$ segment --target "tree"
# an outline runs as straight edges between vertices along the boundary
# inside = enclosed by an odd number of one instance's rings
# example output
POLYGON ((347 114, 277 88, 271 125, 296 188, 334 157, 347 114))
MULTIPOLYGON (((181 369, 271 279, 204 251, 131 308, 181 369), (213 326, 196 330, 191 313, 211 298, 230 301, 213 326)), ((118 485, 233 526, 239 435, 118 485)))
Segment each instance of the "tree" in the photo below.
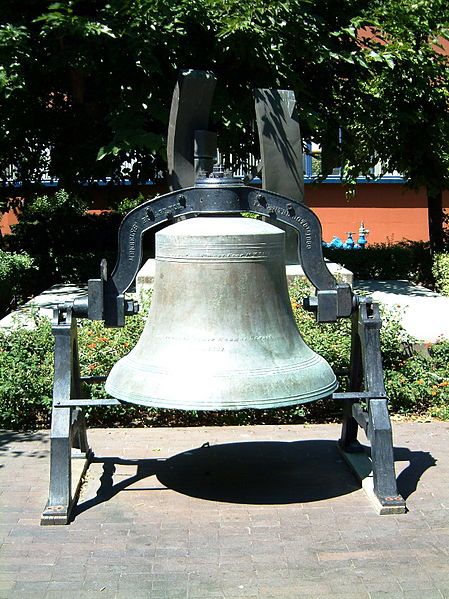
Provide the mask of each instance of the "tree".
POLYGON ((253 128, 253 86, 294 87, 299 100, 301 122, 306 135, 320 135, 334 109, 335 81, 349 76, 354 64, 349 58, 356 48, 355 40, 344 30, 365 3, 358 0, 331 2, 296 0, 290 2, 194 0, 140 0, 132 2, 89 0, 66 0, 46 5, 37 0, 22 4, 19 11, 16 1, 4 0, 0 33, 0 168, 13 164, 25 184, 38 179, 46 169, 65 186, 109 175, 120 176, 120 166, 125 159, 137 159, 130 176, 135 180, 154 175, 163 166, 165 140, 171 95, 180 68, 213 69, 218 77, 215 119, 223 149, 240 156, 257 151, 253 128))
MULTIPOLYGON (((270 60, 278 67, 279 78, 295 89, 300 108, 300 116, 305 137, 321 143, 323 147, 323 178, 335 166, 343 166, 342 180, 353 185, 360 174, 373 179, 373 167, 380 161, 382 165, 382 173, 400 171, 410 187, 427 189, 430 244, 432 253, 442 250, 445 246, 442 194, 449 186, 449 6, 446 0, 373 0, 365 2, 354 2, 336 6, 331 3, 320 4, 321 12, 317 13, 317 4, 308 6, 316 21, 306 11, 304 22, 311 24, 322 18, 326 29, 318 27, 319 37, 308 36, 298 45, 297 30, 305 31, 292 17, 265 23, 259 32, 266 44, 271 39, 280 40, 270 60)), ((243 2, 239 4, 244 14, 254 16, 258 9, 243 2)), ((233 30, 242 31, 247 27, 245 19, 235 19, 232 23, 233 30)), ((287 3, 291 16, 296 17, 301 7, 294 3, 287 3)))
POLYGON ((407 0, 374 1, 366 18, 353 20, 357 28, 362 60, 366 61, 367 68, 363 77, 346 86, 343 81, 340 89, 339 118, 343 131, 340 149, 347 179, 353 178, 360 172, 369 176, 370 169, 380 159, 384 172, 400 171, 412 188, 425 187, 427 191, 430 242, 432 253, 444 249, 444 219, 442 207, 442 191, 449 188, 449 46, 449 8, 446 0, 421 0, 412 3, 407 0), (345 109, 345 103, 350 104, 350 110, 345 109))
POLYGON ((126 174, 135 182, 153 176, 165 167, 165 143, 171 95, 180 68, 212 69, 218 76, 214 118, 222 150, 240 158, 259 152, 254 128, 253 87, 277 87, 295 89, 303 137, 323 145, 325 167, 343 164, 343 179, 350 184, 358 174, 369 174, 374 163, 381 159, 387 171, 399 170, 414 187, 423 185, 428 189, 431 244, 434 251, 442 246, 441 192, 449 186, 448 60, 438 47, 448 30, 447 0, 272 0, 64 0, 49 4, 34 0, 18 5, 14 0, 3 0, 0 27, 0 170, 13 163, 25 185, 39 179, 46 169, 66 187, 106 176, 120 177, 126 174), (134 159, 132 171, 123 173, 122 163, 134 159))

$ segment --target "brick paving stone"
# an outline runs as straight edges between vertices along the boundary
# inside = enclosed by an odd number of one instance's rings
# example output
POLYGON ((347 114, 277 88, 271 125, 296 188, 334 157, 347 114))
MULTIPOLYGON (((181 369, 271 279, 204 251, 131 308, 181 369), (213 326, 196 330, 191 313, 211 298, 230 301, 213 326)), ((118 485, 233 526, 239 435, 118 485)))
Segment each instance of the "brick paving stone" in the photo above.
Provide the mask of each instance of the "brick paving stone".
POLYGON ((399 579, 398 581, 400 586, 403 591, 423 591, 424 595, 428 590, 432 590, 437 588, 433 580, 425 576, 418 576, 414 575, 413 578, 405 579, 399 579))
POLYGON ((449 596, 449 583, 447 582, 445 583, 439 583, 437 587, 437 588, 444 598, 447 599, 449 596))
POLYGON ((433 591, 429 590, 422 591, 416 590, 418 591, 404 591, 404 599, 442 599, 443 596, 445 598, 449 595, 445 594, 441 594, 438 590, 433 591))
POLYGON ((404 599, 405 596, 403 592, 399 591, 395 593, 394 592, 384 591, 370 591, 369 594, 370 599, 404 599))
MULTIPOLYGON (((90 430, 88 436, 99 460, 90 467, 75 521, 68 527, 39 527, 39 518, 47 496, 49 433, 0 435, 0 571, 0 599, 49 599, 53 597, 85 599, 144 599, 246 598, 319 599, 346 597, 361 599, 416 599, 449 598, 449 425, 445 423, 394 423, 394 432, 399 486, 408 491, 408 515, 377 517, 363 491, 359 489, 334 448, 339 435, 339 425, 305 426, 269 426, 185 429, 90 430), (227 443, 257 442, 257 452, 264 452, 263 440, 272 443, 260 468, 251 453, 251 445, 239 445, 243 466, 247 457, 252 471, 242 469, 242 491, 247 480, 255 481, 260 503, 234 503, 207 499, 207 486, 203 488, 199 469, 195 475, 195 487, 189 486, 188 468, 197 448, 207 442, 232 452, 227 443), (298 460, 300 480, 289 467, 274 478, 273 459, 277 455, 288 460, 298 460), (148 477, 126 486, 127 480, 136 473, 138 459, 148 468, 148 477), (101 476, 111 487, 120 483, 122 490, 114 494, 97 495, 101 476), (117 463, 114 472, 110 462, 101 462, 106 457, 125 456, 132 464, 117 463), (170 462, 176 471, 167 478, 165 458, 178 456, 170 462), (301 453, 302 448, 309 454, 310 464, 301 453), (270 481, 278 486, 270 490, 270 481)), ((227 476, 232 473, 229 463, 216 468, 219 485, 226 492, 227 476)))
POLYGON ((13 588, 13 592, 15 597, 19 597, 23 594, 33 593, 34 592, 38 594, 41 593, 45 594, 48 588, 49 583, 41 581, 20 581, 15 584, 13 588))
MULTIPOLYGON (((348 593, 336 593, 334 592, 330 595, 320 595, 319 599, 348 599, 348 593)), ((364 591, 359 591, 358 590, 357 595, 352 595, 357 597, 357 599, 370 599, 370 595, 368 592, 364 591)))
MULTIPOLYGON (((80 599, 86 598, 86 594, 81 590, 65 589, 62 591, 58 589, 51 589, 49 588, 45 594, 44 599, 80 599)), ((101 599, 115 599, 116 593, 105 593, 101 592, 101 599)), ((89 595, 93 595, 89 593, 89 595)), ((97 593, 97 597, 99 596, 97 593)))
MULTIPOLYGON (((146 590, 140 590, 134 589, 131 595, 133 599, 165 599, 164 595, 161 595, 160 591, 153 592, 146 590)), ((115 599, 130 599, 130 593, 125 589, 123 590, 119 590, 115 595, 115 599)))
POLYGON ((38 589, 30 591, 24 591, 19 588, 14 588, 11 593, 11 594, 6 596, 6 599, 10 599, 10 597, 18 598, 23 599, 45 599, 47 592, 46 590, 38 589))

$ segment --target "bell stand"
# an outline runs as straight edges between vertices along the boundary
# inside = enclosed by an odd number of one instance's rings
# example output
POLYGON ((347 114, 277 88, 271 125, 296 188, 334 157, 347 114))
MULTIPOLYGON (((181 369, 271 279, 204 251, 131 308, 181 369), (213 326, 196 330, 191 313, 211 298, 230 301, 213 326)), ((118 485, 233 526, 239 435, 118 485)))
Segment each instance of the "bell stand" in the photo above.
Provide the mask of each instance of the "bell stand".
POLYGON ((134 281, 142 261, 142 235, 157 226, 170 224, 178 219, 207 215, 234 215, 249 211, 297 231, 299 257, 305 275, 316 289, 316 294, 305 301, 304 307, 315 313, 318 322, 333 322, 342 317, 352 317, 350 388, 347 393, 334 393, 331 398, 343 401, 343 427, 338 446, 343 456, 361 480, 372 469, 372 495, 379 513, 404 513, 405 501, 398 495, 394 467, 392 431, 384 385, 379 336, 381 325, 378 307, 368 299, 354 296, 348 284, 338 284, 327 268, 322 254, 320 222, 314 213, 304 205, 301 141, 293 91, 287 90, 256 90, 256 113, 263 163, 270 166, 262 169, 262 190, 245 186, 240 180, 222 177, 197 179, 203 168, 209 173, 215 153, 214 134, 206 130, 215 81, 213 75, 207 72, 189 71, 181 73, 173 95, 168 136, 168 163, 171 192, 142 204, 126 215, 119 229, 118 258, 113 272, 108 275, 106 261, 102 261, 100 278, 88 280, 88 296, 55 307, 52 331, 55 338, 54 377, 51 432, 49 496, 40 522, 44 525, 68 524, 85 473, 94 455, 88 444, 83 407, 124 405, 117 399, 86 399, 81 396, 82 381, 103 381, 107 377, 80 377, 76 317, 101 320, 109 327, 124 326, 126 317, 138 311, 137 303, 124 297, 134 281), (365 431, 371 445, 370 463, 357 437, 359 426, 365 431))
POLYGON ((77 340, 76 317, 103 320, 107 326, 123 326, 127 315, 135 314, 138 309, 137 303, 125 299, 125 293, 134 281, 141 263, 143 234, 160 224, 168 224, 182 217, 195 217, 201 215, 237 215, 243 212, 251 212, 293 227, 298 233, 301 262, 305 275, 317 290, 316 295, 306 299, 305 308, 314 312, 318 322, 333 322, 342 317, 352 317, 350 389, 347 393, 334 393, 331 398, 343 401, 343 426, 339 447, 348 462, 357 470, 357 461, 354 456, 364 456, 364 450, 357 440, 358 426, 364 429, 371 444, 371 457, 373 476, 373 493, 381 513, 401 512, 405 511, 405 501, 398 495, 394 467, 392 432, 384 386, 380 346, 381 321, 377 305, 364 298, 354 296, 349 285, 337 283, 327 268, 322 254, 320 221, 307 206, 280 195, 255 189, 225 178, 210 178, 197 181, 197 186, 173 192, 144 203, 126 215, 120 227, 118 261, 109 278, 104 261, 100 278, 89 280, 87 297, 56 308, 52 331, 55 337, 55 371, 52 416, 49 499, 41 520, 41 524, 67 524, 80 487, 72 487, 72 457, 82 458, 81 479, 93 455, 88 445, 83 410, 85 406, 107 406, 123 404, 117 399, 86 399, 81 397, 81 381, 93 381, 92 377, 80 378, 77 340))

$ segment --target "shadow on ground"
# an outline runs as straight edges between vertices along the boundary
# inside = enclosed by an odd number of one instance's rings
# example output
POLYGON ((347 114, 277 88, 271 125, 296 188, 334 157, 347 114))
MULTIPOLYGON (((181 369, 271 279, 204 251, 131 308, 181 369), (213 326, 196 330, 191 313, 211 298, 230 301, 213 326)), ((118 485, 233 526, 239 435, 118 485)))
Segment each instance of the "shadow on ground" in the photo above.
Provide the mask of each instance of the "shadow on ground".
POLYGON ((424 473, 430 468, 436 466, 437 462, 433 456, 429 452, 421 451, 412 451, 407 448, 394 448, 394 456, 395 462, 408 462, 409 466, 402 471, 397 478, 398 491, 405 500, 416 491, 419 481, 424 473))
POLYGON ((6 463, 5 460, 11 458, 15 458, 28 457, 42 459, 48 459, 48 449, 40 447, 37 449, 32 445, 27 445, 26 444, 38 442, 46 446, 49 442, 46 432, 16 432, 4 430, 0 430, 0 469, 4 468, 6 463), (18 445, 24 442, 25 445, 18 445))
MULTIPOLYGON (((9 451, 11 452, 11 446, 15 445, 22 442, 40 442, 38 443, 48 444, 49 440, 46 431, 24 432, 19 432, 4 430, 0 430, 0 450, 9 451)), ((21 451, 12 451, 13 455, 18 458, 21 454, 21 451)))
MULTIPOLYGON (((335 441, 319 440, 305 440, 295 442, 251 442, 204 446, 181 453, 167 459, 144 459, 136 460, 114 457, 94 458, 94 462, 102 464, 103 470, 96 496, 81 503, 74 510, 74 517, 91 508, 110 499, 121 492, 137 490, 155 490, 154 481, 146 480, 153 476, 167 488, 188 496, 214 501, 247 504, 269 505, 274 504, 307 503, 345 495, 361 487, 349 470, 338 452, 335 441), (119 465, 136 466, 136 474, 118 482, 114 482, 114 475, 119 465), (147 486, 132 487, 137 483, 145 480, 147 486)), ((413 452, 406 448, 396 448, 394 457, 399 461, 409 461, 409 466, 397 477, 400 491, 406 499, 415 489, 424 471, 436 463, 430 454, 425 452, 413 452)))

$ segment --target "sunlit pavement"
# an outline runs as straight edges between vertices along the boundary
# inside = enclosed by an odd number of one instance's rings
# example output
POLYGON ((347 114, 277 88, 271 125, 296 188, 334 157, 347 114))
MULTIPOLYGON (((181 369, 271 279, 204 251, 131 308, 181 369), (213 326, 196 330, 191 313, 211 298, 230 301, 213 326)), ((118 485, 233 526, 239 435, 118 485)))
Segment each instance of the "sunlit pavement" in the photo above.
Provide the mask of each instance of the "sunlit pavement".
POLYGON ((400 492, 407 498, 408 514, 378 516, 336 450, 340 425, 223 427, 179 429, 95 429, 88 433, 95 454, 71 525, 40 527, 39 520, 48 495, 49 439, 47 431, 31 434, 3 433, 0 438, 0 532, 0 598, 190 598, 360 598, 401 597, 427 599, 449 597, 449 423, 394 422, 396 468, 400 492))

